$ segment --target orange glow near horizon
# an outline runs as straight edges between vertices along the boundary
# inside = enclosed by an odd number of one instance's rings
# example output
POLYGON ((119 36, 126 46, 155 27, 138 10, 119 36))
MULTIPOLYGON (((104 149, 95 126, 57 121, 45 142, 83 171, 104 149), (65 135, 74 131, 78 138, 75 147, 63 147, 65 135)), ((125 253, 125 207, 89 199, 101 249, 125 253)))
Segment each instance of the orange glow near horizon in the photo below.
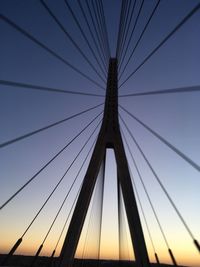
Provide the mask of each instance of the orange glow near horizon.
MULTIPOLYGON (((194 251, 194 247, 189 244, 187 246, 182 244, 181 242, 177 242, 175 249, 175 256, 179 265, 199 267, 199 255, 198 250, 194 251)), ((106 240, 102 240, 103 243, 100 250, 101 250, 100 257, 102 259, 111 259, 118 260, 119 258, 118 250, 118 246, 112 239, 108 238, 106 240)), ((16 252, 15 254, 24 255, 34 255, 39 246, 38 247, 38 242, 30 243, 30 240, 25 239, 22 244, 16 252)), ((160 246, 159 250, 157 251, 160 261, 164 263, 172 264, 168 254, 167 250, 164 246, 160 246)), ((10 250, 14 243, 4 238, 0 241, 4 243, 3 247, 1 244, 0 253, 2 254, 6 253, 10 250)), ((93 258, 93 259, 97 258, 97 254, 95 248, 91 242, 91 246, 87 246, 87 252, 84 258, 93 258)), ((50 256, 53 250, 52 245, 48 243, 46 247, 45 245, 41 254, 43 256, 50 256)), ((83 258, 83 243, 79 245, 76 254, 76 258, 83 258)), ((152 249, 149 249, 149 245, 148 247, 149 257, 151 262, 155 262, 154 254, 152 249)), ((131 246, 129 245, 129 252, 131 252, 131 257, 127 260, 133 260, 134 258, 131 246)), ((55 256, 59 256, 61 245, 57 251, 55 256)), ((56 241, 52 239, 53 243, 56 241)))

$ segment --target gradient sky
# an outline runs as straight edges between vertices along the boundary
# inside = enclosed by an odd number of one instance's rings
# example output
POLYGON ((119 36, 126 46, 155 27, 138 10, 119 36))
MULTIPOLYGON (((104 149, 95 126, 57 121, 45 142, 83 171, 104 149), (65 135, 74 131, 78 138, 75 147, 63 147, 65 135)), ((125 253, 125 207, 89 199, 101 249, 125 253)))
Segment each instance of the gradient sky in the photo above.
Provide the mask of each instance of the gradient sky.
MULTIPOLYGON (((1 40, 0 45, 0 79, 52 87, 68 90, 105 94, 102 90, 69 68, 1 20, 0 25, 1 40)), ((199 85, 200 79, 199 71, 200 67, 200 37, 199 33, 200 15, 199 11, 120 89, 120 94, 156 90, 168 89, 199 85)), ((1 143, 57 121, 83 110, 103 102, 105 98, 51 93, 11 87, 0 85, 0 109, 1 119, 0 142, 1 143)), ((169 95, 132 97, 119 99, 121 104, 199 164, 200 159, 199 93, 184 93, 169 95)), ((0 205, 31 177, 86 125, 95 116, 101 111, 102 106, 95 110, 65 123, 6 147, 0 149, 0 205)), ((199 191, 200 185, 199 173, 122 111, 121 113, 133 133, 192 231, 196 239, 200 241, 200 217, 199 213, 200 197, 199 191)), ((99 117, 96 122, 22 192, 0 212, 0 252, 4 253, 9 250, 24 231, 55 185, 72 161, 100 119, 99 117)), ((58 27, 38 0, 0 0, 0 12, 9 18, 100 84, 103 84, 99 78, 85 61, 58 27)), ((200 266, 200 257, 184 227, 170 205, 136 147, 125 131, 129 143, 169 242, 179 264, 200 266)), ((199 1, 191 0, 162 0, 158 10, 142 40, 122 80, 130 74, 154 48, 199 1)), ((34 254, 41 243, 54 217, 80 166, 96 137, 96 132, 83 152, 39 217, 27 233, 22 244, 16 253, 25 254, 34 254)), ((112 151, 108 151, 103 213, 103 220, 101 258, 118 258, 117 230, 116 181, 116 168, 112 151)), ((158 255, 162 262, 170 262, 166 247, 128 152, 127 156, 137 185, 158 255)), ((75 40, 94 64, 94 60, 63 1, 47 0, 48 4, 75 40)), ((42 255, 50 255, 54 248, 64 222, 84 175, 88 161, 87 160, 76 185, 45 244, 42 255)), ((115 56, 120 7, 121 0, 103 1, 112 56, 115 56)), ((146 22, 147 18, 157 1, 146 0, 130 47, 135 44, 146 22)), ((76 1, 69 1, 78 17, 90 41, 92 41, 76 1)), ((150 259, 154 261, 153 251, 142 216, 141 218, 150 259)), ((93 251, 89 247, 88 254, 93 255, 93 251)), ((57 251, 58 256, 64 236, 57 251)), ((141 1, 137 1, 137 12, 141 1)), ((80 245, 78 256, 82 254, 80 245)))

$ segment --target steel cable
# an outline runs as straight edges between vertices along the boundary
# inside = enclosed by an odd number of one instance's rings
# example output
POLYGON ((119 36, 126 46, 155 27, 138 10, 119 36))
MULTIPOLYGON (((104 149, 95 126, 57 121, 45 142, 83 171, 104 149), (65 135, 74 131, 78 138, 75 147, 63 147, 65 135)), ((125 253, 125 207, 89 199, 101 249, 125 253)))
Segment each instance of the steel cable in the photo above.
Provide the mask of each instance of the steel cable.
POLYGON ((41 168, 22 186, 7 200, 0 206, 0 210, 2 209, 12 200, 26 187, 44 170, 52 161, 56 158, 72 143, 90 126, 102 113, 103 112, 101 112, 84 127, 78 134, 67 143, 59 152, 55 154, 53 158, 52 158, 41 168))
POLYGON ((194 14, 200 9, 200 3, 199 3, 188 13, 174 29, 161 41, 158 46, 154 49, 153 50, 141 63, 134 71, 129 74, 127 78, 123 81, 119 87, 120 88, 138 71, 157 51, 175 34, 194 14))
POLYGON ((103 89, 105 88, 101 86, 101 85, 94 80, 92 79, 80 70, 74 66, 51 49, 37 39, 26 31, 20 27, 14 22, 10 20, 10 19, 5 16, 1 14, 0 15, 0 19, 1 19, 12 27, 19 32, 25 36, 30 40, 36 44, 40 47, 42 48, 50 54, 69 67, 94 84, 99 87, 103 89))

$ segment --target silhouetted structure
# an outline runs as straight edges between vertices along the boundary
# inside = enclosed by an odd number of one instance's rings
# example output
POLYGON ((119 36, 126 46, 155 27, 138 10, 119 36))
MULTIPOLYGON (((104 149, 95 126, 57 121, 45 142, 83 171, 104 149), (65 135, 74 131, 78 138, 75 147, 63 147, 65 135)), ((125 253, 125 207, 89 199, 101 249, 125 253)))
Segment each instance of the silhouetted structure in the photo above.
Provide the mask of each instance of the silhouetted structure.
POLYGON ((142 229, 136 202, 133 190, 125 152, 120 131, 118 116, 118 93, 117 60, 116 58, 110 58, 107 83, 107 90, 105 104, 103 121, 93 153, 86 173, 80 194, 72 217, 60 256, 60 267, 71 266, 73 261, 81 232, 86 216, 97 177, 103 159, 106 152, 106 148, 113 148, 115 154, 117 166, 117 175, 122 192, 126 211, 130 232, 132 243, 134 250, 136 261, 138 267, 146 267, 150 266, 142 229))

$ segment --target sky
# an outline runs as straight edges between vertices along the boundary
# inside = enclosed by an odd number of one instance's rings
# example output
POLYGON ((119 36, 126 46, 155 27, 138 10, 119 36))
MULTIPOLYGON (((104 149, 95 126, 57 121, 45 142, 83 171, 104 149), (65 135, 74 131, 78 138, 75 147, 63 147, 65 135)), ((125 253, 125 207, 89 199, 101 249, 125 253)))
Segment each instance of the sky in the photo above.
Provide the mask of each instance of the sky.
MULTIPOLYGON (((105 91, 83 77, 17 31, 1 19, 0 24, 1 39, 0 46, 0 79, 49 87, 105 95, 105 91)), ((199 66, 199 55, 200 38, 199 34, 200 12, 198 11, 147 62, 119 90, 119 95, 141 92, 195 86, 200 85, 199 66)), ((104 102, 104 97, 63 94, 0 85, 0 109, 1 119, 0 144, 60 120, 104 102)), ((199 165, 200 148, 199 103, 200 97, 199 92, 119 98, 119 103, 153 129, 199 165)), ((94 110, 47 130, 0 149, 0 206, 42 167, 95 117, 103 110, 103 105, 94 110)), ((124 112, 120 110, 121 114, 187 223, 196 239, 200 242, 200 216, 198 211, 200 202, 199 190, 200 186, 199 172, 187 163, 124 112)), ((95 122, 43 171, 12 201, 0 211, 0 253, 6 253, 22 235, 33 218, 101 119, 99 116, 95 122)), ((7 17, 105 88, 105 85, 49 15, 39 0, 0 0, 0 13, 7 17)), ((190 266, 200 266, 200 257, 190 237, 163 193, 143 158, 122 124, 121 125, 131 149, 165 233, 170 247, 173 251, 178 263, 190 266)), ((162 0, 119 84, 125 79, 160 42, 189 12, 200 1, 192 0, 162 0)), ((98 129, 91 138, 83 151, 55 193, 25 236, 16 254, 35 254, 51 224, 83 161, 97 137, 98 129)), ((101 258, 118 258, 118 250, 116 165, 113 152, 109 150, 107 155, 102 225, 101 258)), ((125 145, 129 163, 153 238, 154 244, 161 262, 171 262, 166 247, 128 151, 125 145)), ((98 69, 96 62, 63 0, 55 1, 49 0, 45 2, 60 20, 65 28, 95 66, 98 69)), ((79 189, 91 155, 91 151, 70 195, 51 232, 46 241, 41 255, 51 255, 70 209, 79 189)), ((121 1, 117 0, 103 1, 112 58, 115 56, 121 1)), ((130 54, 141 33, 150 13, 157 1, 145 0, 131 44, 127 54, 130 54)), ((93 48, 95 47, 88 29, 80 10, 77 1, 69 1, 93 48)), ((150 260, 155 261, 152 247, 140 209, 139 210, 150 260)), ((89 218, 88 213, 77 255, 81 257, 89 218)), ((88 239, 86 256, 96 256, 92 242, 88 239)), ((129 256, 134 258, 127 230, 129 256)), ((63 234, 55 255, 58 255, 64 238, 63 234)), ((137 14, 141 1, 137 1, 135 15, 137 14)), ((86 11, 86 1, 81 1, 86 11)))

